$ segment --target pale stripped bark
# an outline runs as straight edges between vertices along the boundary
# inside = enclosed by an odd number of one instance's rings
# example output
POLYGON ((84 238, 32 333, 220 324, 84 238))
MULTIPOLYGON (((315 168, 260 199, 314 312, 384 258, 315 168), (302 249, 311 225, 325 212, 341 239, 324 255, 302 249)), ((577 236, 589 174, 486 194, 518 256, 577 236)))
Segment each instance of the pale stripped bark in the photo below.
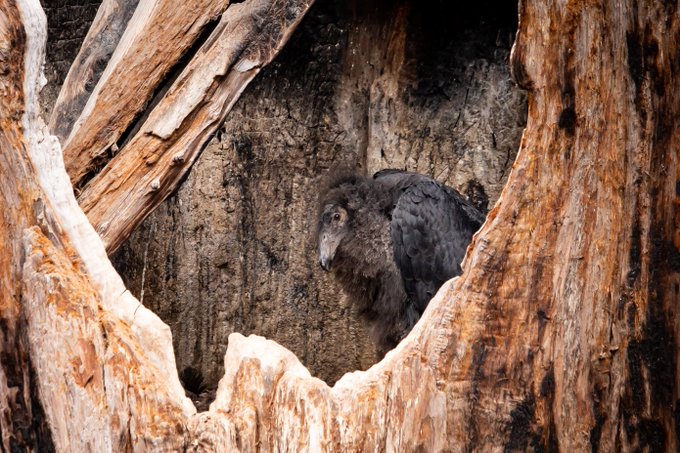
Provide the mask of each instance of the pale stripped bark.
POLYGON ((116 451, 133 446, 142 449, 163 443, 170 448, 181 446, 185 418, 196 411, 184 395, 175 370, 169 329, 127 291, 108 260, 103 245, 74 198, 63 164, 59 143, 47 130, 38 115, 37 95, 44 53, 46 27, 44 15, 38 2, 21 1, 17 4, 3 3, 0 24, 3 72, 2 79, 2 156, 1 160, 3 221, 0 225, 2 252, 2 312, 3 332, 2 351, 6 358, 0 371, 0 407, 2 411, 2 446, 4 451, 27 448, 42 451, 51 443, 60 451, 116 451), (163 381, 162 389, 154 389, 158 381, 163 381), (39 429, 40 423, 50 427, 39 429))
POLYGON ((529 118, 519 154, 505 190, 468 251, 463 275, 442 287, 411 335, 369 371, 348 374, 332 388, 311 376, 290 352, 261 338, 232 335, 225 359, 225 374, 210 412, 194 415, 175 384, 177 374, 159 375, 159 369, 172 370, 171 355, 161 350, 147 359, 147 331, 166 331, 150 314, 142 336, 136 317, 111 304, 120 288, 95 234, 76 207, 55 149, 59 145, 43 133, 33 112, 42 38, 27 14, 28 2, 19 2, 21 16, 5 2, 0 32, 2 64, 16 70, 3 73, 1 196, 6 218, 0 225, 3 339, 0 347, 28 350, 0 368, 0 408, 9 416, 1 417, 4 448, 17 439, 21 417, 40 402, 47 413, 45 427, 29 431, 38 440, 46 428, 54 444, 66 451, 101 451, 66 432, 69 426, 85 426, 107 430, 118 445, 140 450, 187 448, 200 451, 300 451, 494 451, 533 450, 592 451, 678 450, 678 380, 677 357, 680 218, 677 183, 680 178, 678 114, 680 91, 678 84, 680 18, 673 4, 604 2, 556 4, 530 0, 521 3, 520 28, 511 60, 516 79, 529 90, 529 118), (94 396, 125 383, 128 397, 110 397, 106 413, 98 410, 94 396), (57 379, 68 383, 71 412, 58 421, 52 411, 66 406, 53 370, 62 370, 57 379), (30 59, 22 60, 23 40, 13 38, 26 26, 30 59), (32 396, 28 370, 30 358, 39 393, 32 396), (108 419, 129 420, 127 432, 108 419), (55 325, 68 325, 69 333, 55 331, 55 325), (17 74, 26 74, 26 85, 17 82, 17 74), (121 352, 116 362, 106 351, 121 352), (64 344, 57 349, 44 341, 64 344), (104 329, 107 341, 97 340, 104 329), (104 380, 92 369, 103 370, 104 380))

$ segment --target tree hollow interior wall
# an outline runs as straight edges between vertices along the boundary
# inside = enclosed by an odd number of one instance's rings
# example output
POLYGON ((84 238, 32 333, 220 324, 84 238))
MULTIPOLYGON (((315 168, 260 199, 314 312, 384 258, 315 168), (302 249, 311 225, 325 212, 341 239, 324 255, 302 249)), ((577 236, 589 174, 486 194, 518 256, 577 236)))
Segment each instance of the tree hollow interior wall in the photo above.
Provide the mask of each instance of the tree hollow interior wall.
MULTIPOLYGON (((213 387, 221 376, 228 335, 233 332, 256 333, 275 340, 295 352, 314 375, 332 383, 345 372, 370 366, 377 358, 360 319, 331 278, 318 268, 314 247, 317 187, 326 170, 337 161, 353 162, 368 173, 387 167, 423 172, 459 190, 483 210, 490 208, 498 197, 512 165, 526 119, 526 96, 510 80, 508 58, 516 26, 517 10, 511 2, 481 1, 466 6, 440 1, 358 1, 318 0, 279 56, 248 87, 177 193, 146 219, 112 259, 131 291, 171 326, 179 371, 192 367, 203 376, 205 386, 213 387)), ((50 25, 46 72, 49 82, 43 103, 48 110, 73 58, 96 1, 44 1, 50 25)))

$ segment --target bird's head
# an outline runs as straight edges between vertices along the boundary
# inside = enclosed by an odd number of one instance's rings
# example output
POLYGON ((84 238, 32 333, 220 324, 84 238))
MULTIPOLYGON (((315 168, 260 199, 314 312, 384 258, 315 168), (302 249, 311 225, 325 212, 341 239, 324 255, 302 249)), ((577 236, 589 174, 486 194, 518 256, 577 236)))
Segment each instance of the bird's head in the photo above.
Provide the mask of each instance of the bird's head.
POLYGON ((349 214, 346 208, 339 204, 326 204, 322 212, 319 219, 317 235, 319 263, 326 272, 330 271, 333 260, 336 256, 337 252, 343 241, 348 234, 350 228, 349 223, 349 214))
POLYGON ((344 246, 350 241, 356 228, 357 212, 361 209, 367 188, 367 179, 359 174, 356 168, 344 164, 340 164, 329 171, 320 185, 317 216, 318 220, 316 241, 318 248, 318 257, 321 267, 326 271, 330 271, 334 260, 337 269, 342 258, 346 258, 342 252, 344 246))

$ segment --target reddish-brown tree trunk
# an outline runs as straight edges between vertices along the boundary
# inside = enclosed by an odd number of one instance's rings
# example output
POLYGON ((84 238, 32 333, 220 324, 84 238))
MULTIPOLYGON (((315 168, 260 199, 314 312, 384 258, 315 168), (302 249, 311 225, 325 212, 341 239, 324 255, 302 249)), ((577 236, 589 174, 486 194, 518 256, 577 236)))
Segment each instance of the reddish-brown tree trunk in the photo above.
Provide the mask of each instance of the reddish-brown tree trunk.
POLYGON ((679 110, 680 19, 675 2, 554 2, 527 0, 520 4, 520 25, 511 61, 516 80, 529 91, 529 116, 520 151, 504 191, 468 250, 463 274, 441 288, 413 332, 381 362, 369 370, 346 375, 332 388, 312 377, 291 352, 261 338, 232 335, 225 359, 225 373, 210 411, 197 414, 182 394, 174 368, 167 328, 127 293, 105 257, 104 247, 74 202, 59 155, 59 143, 47 133, 36 114, 36 91, 45 29, 36 1, 3 2, 0 24, 2 107, 0 164, 3 214, 0 230, 3 329, 0 398, 3 449, 42 449, 52 444, 60 451, 176 450, 225 451, 502 451, 678 451, 678 307, 680 282, 679 110))

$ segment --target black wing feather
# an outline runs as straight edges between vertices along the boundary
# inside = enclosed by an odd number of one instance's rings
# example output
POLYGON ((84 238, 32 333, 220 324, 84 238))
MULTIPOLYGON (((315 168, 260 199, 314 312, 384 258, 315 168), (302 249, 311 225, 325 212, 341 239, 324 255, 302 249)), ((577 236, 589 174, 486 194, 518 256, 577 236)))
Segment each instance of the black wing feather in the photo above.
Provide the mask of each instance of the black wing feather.
POLYGON ((397 201, 392 212, 391 229, 395 260, 401 272, 406 292, 415 304, 419 312, 423 311, 432 297, 443 283, 461 272, 460 264, 473 234, 477 231, 483 222, 484 216, 465 200, 454 190, 444 186, 426 176, 407 173, 390 172, 376 177, 398 190, 397 201))

